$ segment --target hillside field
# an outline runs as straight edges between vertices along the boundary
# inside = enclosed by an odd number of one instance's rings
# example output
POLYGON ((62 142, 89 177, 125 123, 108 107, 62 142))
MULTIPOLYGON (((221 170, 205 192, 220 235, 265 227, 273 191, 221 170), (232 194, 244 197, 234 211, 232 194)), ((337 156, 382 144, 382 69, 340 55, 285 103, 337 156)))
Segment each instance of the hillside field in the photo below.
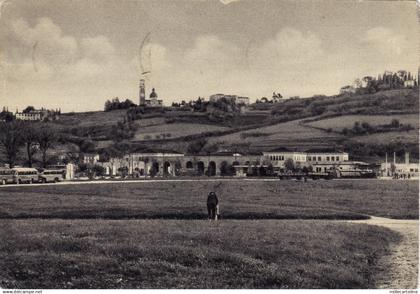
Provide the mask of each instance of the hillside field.
POLYGON ((419 130, 411 130, 407 132, 391 132, 372 134, 368 135, 358 136, 351 138, 350 141, 361 143, 372 144, 377 144, 378 142, 384 144, 389 143, 402 144, 400 143, 419 144, 419 130))
MULTIPOLYGON (((208 150, 229 151, 243 153, 268 151, 280 147, 286 147, 293 150, 303 150, 315 148, 334 148, 349 152, 353 159, 377 162, 384 156, 384 150, 391 152, 397 148, 393 144, 411 152, 413 158, 417 158, 419 153, 415 152, 418 143, 418 92, 414 89, 400 89, 361 95, 318 96, 306 98, 285 100, 275 104, 253 104, 243 113, 225 113, 221 111, 215 113, 199 112, 175 108, 151 109, 141 110, 132 124, 137 128, 123 140, 129 150, 126 152, 138 152, 144 150, 165 150, 186 153, 191 150, 190 145, 207 141, 202 152, 208 150), (355 121, 366 122, 373 126, 389 124, 394 119, 398 119, 403 124, 409 124, 416 129, 408 131, 396 130, 379 133, 372 133, 365 135, 341 134, 343 128, 351 129, 355 121), (355 154, 352 144, 370 146, 362 146, 359 153, 355 154)), ((64 132, 63 139, 68 138, 72 144, 58 143, 49 152, 51 156, 69 152, 77 152, 77 144, 88 138, 94 142, 96 150, 101 153, 113 152, 114 139, 115 133, 111 132, 113 126, 125 120, 127 110, 122 109, 105 112, 68 113, 61 115, 60 120, 50 123, 64 132)), ((400 156, 404 150, 397 150, 400 156)), ((25 157, 23 152, 20 157, 25 157)))
POLYGON ((301 120, 295 120, 287 122, 274 124, 269 126, 262 127, 249 130, 236 132, 231 134, 209 138, 209 143, 217 143, 223 146, 230 146, 236 144, 243 144, 249 145, 251 150, 260 151, 266 151, 280 146, 284 146, 292 148, 307 148, 323 146, 329 146, 335 142, 341 140, 345 136, 333 133, 328 133, 324 131, 310 128, 300 124, 301 120))
POLYGON ((184 137, 190 135, 197 134, 205 132, 220 131, 228 130, 228 128, 223 127, 214 125, 210 125, 194 123, 172 123, 170 124, 159 124, 139 127, 133 139, 133 140, 137 141, 158 139, 171 138, 184 137))
POLYGON ((125 115, 127 110, 122 109, 120 110, 116 110, 107 112, 103 111, 98 111, 75 113, 66 113, 61 115, 59 120, 54 123, 65 126, 73 126, 84 127, 110 125, 116 124, 117 122, 122 120, 125 115))
POLYGON ((345 128, 351 129, 355 122, 366 122, 373 126, 383 125, 390 124, 393 119, 397 119, 402 124, 409 124, 418 129, 419 127, 419 118, 418 114, 403 114, 399 115, 348 115, 315 121, 308 123, 308 125, 314 126, 320 128, 327 129, 331 128, 335 131, 340 131, 345 128))

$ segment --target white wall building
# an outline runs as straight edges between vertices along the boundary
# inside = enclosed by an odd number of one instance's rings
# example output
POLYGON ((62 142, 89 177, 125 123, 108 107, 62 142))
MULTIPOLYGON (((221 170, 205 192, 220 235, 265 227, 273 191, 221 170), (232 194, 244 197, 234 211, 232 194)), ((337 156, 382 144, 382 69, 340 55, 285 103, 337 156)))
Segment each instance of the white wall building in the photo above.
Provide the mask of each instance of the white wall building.
POLYGON ((236 99, 236 104, 250 105, 248 104, 250 104, 250 100, 249 97, 238 96, 236 99))
POLYGON ((83 163, 88 164, 96 164, 99 160, 99 154, 84 153, 82 159, 83 163))
POLYGON ((265 160, 269 161, 274 167, 278 167, 282 168, 284 167, 284 163, 289 159, 293 160, 294 163, 298 165, 302 165, 302 164, 306 163, 306 153, 302 152, 297 152, 288 150, 284 148, 280 148, 272 151, 267 152, 263 152, 263 156, 265 160))
POLYGON ((307 158, 307 162, 312 164, 319 163, 331 163, 344 162, 349 160, 349 154, 345 152, 321 151, 312 150, 308 150, 306 153, 307 158))
POLYGON ((149 95, 149 99, 147 99, 145 100, 145 104, 150 107, 161 107, 163 105, 163 101, 159 99, 157 93, 156 93, 154 88, 153 87, 151 94, 149 95))
POLYGON ((36 111, 32 112, 25 113, 21 112, 17 112, 14 117, 18 120, 33 121, 39 121, 43 119, 44 115, 39 111, 36 111))
POLYGON ((408 151, 405 155, 405 163, 396 163, 395 153, 394 156, 394 161, 390 162, 386 161, 385 163, 381 163, 380 174, 384 177, 392 177, 400 179, 406 179, 419 178, 419 170, 420 168, 419 163, 410 163, 409 156, 408 151))

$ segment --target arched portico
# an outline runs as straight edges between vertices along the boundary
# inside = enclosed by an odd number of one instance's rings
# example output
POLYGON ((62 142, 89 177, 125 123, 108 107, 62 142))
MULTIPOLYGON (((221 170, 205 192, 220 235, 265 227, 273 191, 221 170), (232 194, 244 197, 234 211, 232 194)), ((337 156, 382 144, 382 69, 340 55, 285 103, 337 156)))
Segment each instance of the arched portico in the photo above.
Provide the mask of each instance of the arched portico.
POLYGON ((208 167, 207 172, 208 176, 215 176, 216 174, 216 169, 217 167, 215 162, 214 161, 210 161, 208 167))

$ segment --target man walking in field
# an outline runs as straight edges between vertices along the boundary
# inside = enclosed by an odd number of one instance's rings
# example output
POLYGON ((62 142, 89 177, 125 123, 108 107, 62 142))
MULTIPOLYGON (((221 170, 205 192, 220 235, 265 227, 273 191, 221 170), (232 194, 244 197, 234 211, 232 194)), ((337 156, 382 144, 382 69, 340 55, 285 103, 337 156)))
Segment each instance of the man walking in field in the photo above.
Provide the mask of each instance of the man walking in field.
POLYGON ((210 220, 215 220, 217 219, 217 215, 218 199, 215 193, 216 192, 210 192, 208 195, 207 199, 207 203, 208 217, 210 220))

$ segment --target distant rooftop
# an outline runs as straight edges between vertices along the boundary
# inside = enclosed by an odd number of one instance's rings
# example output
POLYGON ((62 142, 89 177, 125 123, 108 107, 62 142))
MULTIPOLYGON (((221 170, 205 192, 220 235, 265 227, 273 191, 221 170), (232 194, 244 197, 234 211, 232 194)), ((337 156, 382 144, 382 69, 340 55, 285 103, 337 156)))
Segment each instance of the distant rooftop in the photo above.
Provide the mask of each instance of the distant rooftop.
POLYGON ((267 152, 293 152, 293 151, 285 147, 278 147, 273 149, 272 149, 267 152))
POLYGON ((344 153, 343 151, 335 149, 336 148, 312 148, 307 150, 304 152, 311 153, 344 153))

